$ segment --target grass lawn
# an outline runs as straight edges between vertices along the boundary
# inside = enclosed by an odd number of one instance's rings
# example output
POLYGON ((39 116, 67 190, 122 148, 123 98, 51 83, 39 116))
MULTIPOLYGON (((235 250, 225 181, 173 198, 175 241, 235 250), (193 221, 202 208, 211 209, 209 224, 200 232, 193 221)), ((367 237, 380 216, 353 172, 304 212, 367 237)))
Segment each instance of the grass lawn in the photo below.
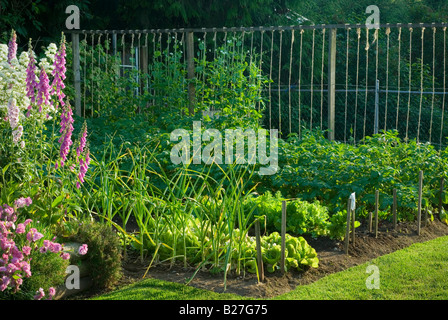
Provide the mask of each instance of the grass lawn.
POLYGON ((244 299, 244 297, 227 293, 218 293, 200 289, 178 283, 164 281, 156 279, 145 279, 116 291, 93 298, 95 300, 223 300, 244 299))
MULTIPOLYGON (((294 300, 298 299, 315 300, 335 299, 344 300, 368 300, 373 299, 396 300, 439 300, 448 300, 448 235, 427 242, 414 244, 407 248, 375 259, 369 262, 323 278, 309 285, 301 286, 286 294, 280 295, 274 299, 294 300), (376 283, 380 288, 367 289, 367 284, 375 284, 373 277, 376 273, 379 277, 376 283), (369 265, 373 265, 374 271, 368 269, 369 265)), ((172 283, 154 279, 147 279, 110 293, 95 298, 93 299, 112 300, 208 300, 241 299, 247 298, 232 294, 220 294, 176 283, 172 283)))
POLYGON ((369 262, 323 278, 309 285, 301 286, 286 294, 280 295, 275 299, 309 299, 313 300, 332 299, 347 300, 351 299, 362 300, 376 299, 389 300, 448 300, 448 235, 427 242, 414 244, 409 247, 384 256, 379 257, 369 262), (379 289, 367 289, 367 283, 373 284, 373 271, 367 269, 369 265, 377 266, 379 278, 379 289))

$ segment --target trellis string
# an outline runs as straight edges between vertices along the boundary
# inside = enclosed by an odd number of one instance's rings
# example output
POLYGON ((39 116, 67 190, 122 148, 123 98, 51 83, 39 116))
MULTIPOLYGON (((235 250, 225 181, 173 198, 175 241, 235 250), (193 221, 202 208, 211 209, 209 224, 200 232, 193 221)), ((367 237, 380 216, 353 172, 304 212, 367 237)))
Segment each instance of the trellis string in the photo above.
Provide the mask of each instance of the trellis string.
POLYGON ((396 120, 396 124, 395 129, 398 130, 399 109, 400 105, 400 100, 401 80, 401 34, 402 30, 400 26, 398 34, 398 64, 397 75, 398 73, 397 82, 398 91, 397 96, 397 105, 396 120))
POLYGON ((344 125, 344 143, 346 142, 347 124, 347 118, 348 98, 348 74, 349 54, 349 48, 350 32, 350 28, 347 28, 346 33, 346 63, 345 82, 345 86, 346 90, 345 95, 345 111, 344 116, 345 114, 344 125))
POLYGON ((420 87, 420 94, 419 113, 418 121, 417 134, 417 144, 419 141, 420 129, 421 117, 421 113, 423 97, 423 80, 424 52, 424 33, 425 29, 424 27, 420 30, 422 30, 421 39, 421 62, 420 60, 421 68, 420 87))
POLYGON ((279 55, 278 74, 278 107, 279 115, 278 113, 279 125, 279 129, 278 129, 281 134, 282 131, 281 124, 281 72, 282 66, 281 68, 282 58, 282 44, 283 30, 280 30, 279 50, 279 55))
POLYGON ((313 86, 314 66, 314 56, 315 36, 315 29, 313 29, 312 38, 312 52, 311 63, 311 67, 310 86, 311 84, 310 91, 310 130, 312 129, 313 117, 313 86))
POLYGON ((409 63, 408 82, 408 105, 406 121, 406 131, 405 140, 407 143, 409 139, 408 136, 409 120, 410 112, 411 94, 412 74, 412 37, 413 27, 409 29, 410 34, 409 39, 410 46, 409 47, 409 63))
POLYGON ((322 31, 322 43, 321 62, 321 101, 320 120, 320 128, 323 129, 323 101, 324 79, 324 69, 325 43, 325 27, 322 31))
POLYGON ((301 88, 302 68, 302 59, 303 41, 303 37, 304 29, 301 29, 300 32, 300 42, 299 61, 299 81, 298 86, 299 92, 298 103, 299 113, 298 117, 299 131, 299 138, 301 138, 301 92, 301 88))
POLYGON ((390 36, 391 30, 389 26, 386 30, 387 43, 386 48, 386 90, 385 103, 384 132, 386 132, 387 128, 387 122, 388 106, 388 102, 389 74, 389 56, 390 40, 390 36))
POLYGON ((354 136, 354 143, 356 143, 357 122, 357 116, 358 100, 358 96, 359 76, 359 71, 360 51, 360 47, 361 29, 357 27, 357 58, 356 77, 355 91, 356 91, 355 99, 354 128, 353 132, 354 136))
POLYGON ((290 56, 289 73, 288 92, 288 96, 289 102, 288 106, 289 110, 289 133, 293 132, 292 131, 292 127, 291 120, 292 117, 291 112, 291 82, 292 66, 293 54, 294 34, 294 30, 292 30, 291 35, 291 39, 290 56))
POLYGON ((441 124, 440 139, 439 144, 440 142, 440 149, 442 146, 443 131, 444 119, 444 115, 446 91, 446 53, 447 55, 446 48, 446 27, 444 27, 443 30, 444 34, 444 38, 443 43, 444 43, 443 47, 444 52, 443 57, 443 87, 444 93, 442 99, 442 107, 441 124))
POLYGON ((430 122, 429 137, 429 141, 431 144, 432 140, 432 135, 433 115, 434 110, 435 92, 435 52, 436 32, 436 28, 434 27, 432 28, 433 32, 433 54, 432 59, 433 57, 432 72, 432 93, 431 112, 430 122))

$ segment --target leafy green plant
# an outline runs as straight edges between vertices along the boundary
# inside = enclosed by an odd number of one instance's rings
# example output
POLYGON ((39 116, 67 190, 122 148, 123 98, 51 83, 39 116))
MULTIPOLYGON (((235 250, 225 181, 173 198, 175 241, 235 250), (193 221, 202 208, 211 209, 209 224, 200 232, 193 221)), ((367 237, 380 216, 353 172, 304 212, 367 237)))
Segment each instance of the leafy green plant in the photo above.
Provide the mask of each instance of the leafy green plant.
MULTIPOLYGON (((297 235, 308 234, 314 237, 329 235, 329 217, 328 209, 317 201, 311 203, 297 199, 288 200, 282 197, 281 193, 278 190, 275 195, 268 191, 258 197, 248 199, 248 203, 256 203, 257 207, 257 216, 266 216, 266 227, 270 232, 281 231, 282 207, 282 201, 286 201, 286 231, 297 235)), ((334 223, 339 220, 333 220, 334 223)))
POLYGON ((448 214, 443 208, 439 214, 439 216, 440 220, 448 225, 448 214))
POLYGON ((347 200, 351 193, 355 192, 357 201, 357 207, 364 207, 368 211, 373 211, 375 204, 375 190, 380 192, 380 211, 389 211, 393 201, 392 190, 397 188, 398 214, 400 220, 413 220, 416 216, 415 212, 418 199, 418 178, 420 169, 424 171, 423 201, 433 205, 438 196, 439 180, 447 173, 446 151, 436 151, 432 145, 418 143, 414 140, 406 142, 399 140, 397 131, 391 131, 369 137, 357 145, 346 144, 326 140, 321 131, 304 132, 302 139, 292 136, 287 141, 279 140, 279 162, 280 172, 274 176, 264 177, 260 180, 263 190, 281 191, 287 198, 300 198, 306 201, 312 202, 316 200, 322 201, 329 208, 329 215, 345 209, 347 200))
POLYGON ((122 260, 122 255, 120 239, 116 233, 109 225, 102 223, 86 219, 82 220, 73 219, 60 225, 56 232, 61 242, 76 242, 88 244, 88 255, 86 255, 86 260, 89 264, 89 271, 95 286, 99 288, 106 288, 113 287, 122 276, 121 264, 122 260))
MULTIPOLYGON (((302 271, 309 267, 316 268, 318 267, 319 260, 315 249, 311 247, 303 237, 295 237, 285 233, 285 272, 294 268, 299 271, 302 271)), ((267 267, 267 271, 271 273, 274 272, 280 268, 281 258, 281 237, 278 232, 274 232, 261 238, 261 248, 263 260, 267 267)), ((245 240, 246 252, 246 260, 245 265, 249 273, 258 273, 256 259, 256 250, 255 237, 250 237, 245 240)))

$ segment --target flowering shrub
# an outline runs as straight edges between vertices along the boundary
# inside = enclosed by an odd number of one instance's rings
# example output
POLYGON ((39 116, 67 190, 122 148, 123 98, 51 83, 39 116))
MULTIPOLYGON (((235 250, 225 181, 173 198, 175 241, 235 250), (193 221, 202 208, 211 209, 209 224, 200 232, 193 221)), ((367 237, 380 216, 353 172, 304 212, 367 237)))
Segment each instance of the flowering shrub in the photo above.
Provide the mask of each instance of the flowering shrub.
MULTIPOLYGON (((28 219, 15 225, 18 221, 18 217, 17 213, 18 209, 31 205, 32 201, 30 198, 19 198, 14 203, 13 207, 6 204, 0 207, 0 292, 4 294, 16 294, 20 289, 26 278, 30 278, 32 274, 31 266, 38 265, 34 261, 39 261, 45 254, 49 253, 61 260, 69 261, 70 255, 63 251, 63 245, 48 239, 44 239, 44 235, 32 226, 32 220, 28 219)), ((40 287, 34 296, 35 299, 42 299, 45 295, 44 289, 40 287)), ((85 243, 80 248, 78 253, 82 255, 87 254, 88 248, 85 243)), ((55 293, 54 287, 48 287, 48 299, 51 299, 55 293)), ((63 268, 59 268, 63 273, 68 262, 63 264, 63 268)), ((48 260, 40 264, 49 265, 48 260)))
POLYGON ((66 75, 66 41, 63 33, 58 47, 53 43, 46 48, 43 58, 38 59, 30 43, 28 51, 17 52, 16 34, 13 30, 8 45, 0 43, 0 168, 10 167, 3 175, 3 180, 22 180, 26 176, 26 180, 34 185, 28 184, 29 192, 23 193, 31 196, 35 199, 38 210, 36 217, 42 220, 45 216, 53 223, 59 220, 66 211, 60 200, 55 203, 53 199, 69 199, 67 193, 81 188, 90 162, 90 154, 87 145, 87 126, 85 122, 75 151, 73 147, 74 143, 72 136, 74 129, 73 112, 64 92, 66 75), (45 185, 47 190, 39 191, 41 185, 45 185), (51 177, 62 177, 57 181, 51 177))
MULTIPOLYGON (((50 102, 49 85, 47 73, 57 69, 53 65, 55 62, 55 51, 57 48, 55 44, 50 44, 45 52, 45 57, 41 59, 38 64, 40 72, 37 71, 35 55, 31 48, 27 51, 22 51, 18 57, 17 49, 16 36, 14 31, 12 31, 11 39, 8 45, 0 44, 0 113, 3 119, 8 119, 11 129, 15 129, 25 118, 25 111, 28 117, 32 116, 36 119, 44 120, 49 119, 55 110, 50 102), (31 104, 37 104, 39 112, 31 112, 31 104)), ((60 89, 60 82, 58 76, 55 84, 60 89)))

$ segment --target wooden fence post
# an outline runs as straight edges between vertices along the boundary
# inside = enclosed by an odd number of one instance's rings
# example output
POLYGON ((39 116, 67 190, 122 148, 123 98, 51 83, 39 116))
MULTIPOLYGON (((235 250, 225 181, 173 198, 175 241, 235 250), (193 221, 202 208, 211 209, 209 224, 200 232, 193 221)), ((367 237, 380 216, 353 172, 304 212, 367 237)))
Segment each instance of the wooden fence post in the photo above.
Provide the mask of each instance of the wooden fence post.
POLYGON ((422 169, 419 173, 418 193, 418 207, 417 226, 417 234, 420 235, 421 227, 421 215, 422 199, 422 195, 423 177, 423 172, 422 169))
POLYGON ((256 240, 257 260, 257 264, 259 276, 259 280, 260 282, 264 282, 264 271, 262 255, 261 248, 261 240, 260 223, 258 219, 255 222, 255 230, 256 240))
POLYGON ((352 219, 351 217, 352 233, 351 237, 352 242, 352 246, 355 246, 355 221, 356 221, 355 217, 355 213, 356 211, 352 209, 351 208, 352 219))
POLYGON ((439 214, 439 216, 442 210, 443 200, 442 198, 443 194, 444 182, 444 178, 443 176, 440 180, 440 184, 439 199, 438 210, 439 214))
POLYGON ((397 223, 397 191, 395 187, 393 190, 393 205, 392 209, 393 219, 393 228, 396 229, 397 223))
POLYGON ((376 190, 375 193, 375 238, 379 237, 378 236, 378 220, 379 202, 379 190, 376 190))
POLYGON ((73 63, 74 82, 75 92, 75 114, 81 117, 82 113, 81 110, 81 87, 80 64, 80 57, 79 38, 79 34, 75 32, 72 35, 72 41, 73 63))
POLYGON ((286 201, 282 200, 282 216, 281 223, 282 221, 281 228, 281 262, 280 267, 283 274, 286 272, 285 264, 286 256, 286 229, 286 201))
POLYGON ((351 209, 351 200, 349 197, 347 205, 347 217, 346 228, 345 243, 345 253, 348 254, 349 238, 350 227, 351 209))
POLYGON ((376 79, 375 94, 375 102, 374 121, 374 134, 378 134, 379 122, 379 85, 379 81, 380 80, 376 79))
POLYGON ((188 32, 186 37, 187 55, 187 68, 188 86, 189 108, 189 116, 194 115, 195 99, 195 86, 194 81, 195 76, 194 57, 194 32, 188 32))
POLYGON ((335 136, 335 95, 336 73, 336 37, 337 29, 331 28, 329 34, 329 43, 328 66, 328 131, 328 140, 334 140, 335 136))

